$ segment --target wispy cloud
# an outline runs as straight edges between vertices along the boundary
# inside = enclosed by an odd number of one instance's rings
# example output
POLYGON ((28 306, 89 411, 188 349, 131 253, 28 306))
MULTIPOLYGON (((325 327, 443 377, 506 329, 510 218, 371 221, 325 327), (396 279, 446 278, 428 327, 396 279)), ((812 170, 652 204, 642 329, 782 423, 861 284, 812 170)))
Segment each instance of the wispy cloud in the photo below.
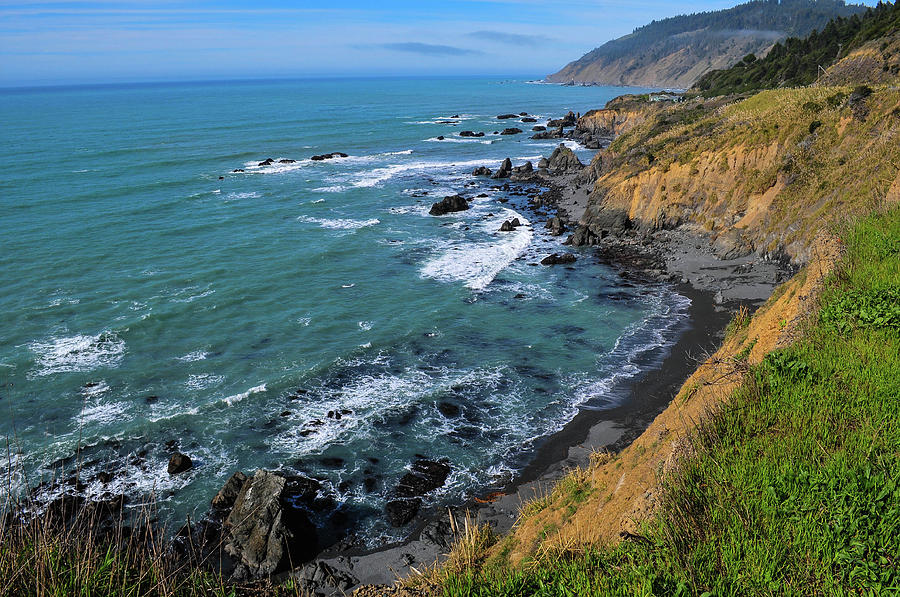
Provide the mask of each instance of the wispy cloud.
POLYGON ((400 52, 410 53, 429 56, 462 56, 482 54, 481 51, 453 46, 436 44, 430 44, 415 42, 400 42, 398 43, 392 43, 376 44, 376 46, 385 49, 400 52))
POLYGON ((555 41, 554 39, 543 35, 535 35, 512 33, 488 30, 480 30, 466 34, 467 37, 491 41, 508 45, 519 46, 526 46, 543 45, 555 41))

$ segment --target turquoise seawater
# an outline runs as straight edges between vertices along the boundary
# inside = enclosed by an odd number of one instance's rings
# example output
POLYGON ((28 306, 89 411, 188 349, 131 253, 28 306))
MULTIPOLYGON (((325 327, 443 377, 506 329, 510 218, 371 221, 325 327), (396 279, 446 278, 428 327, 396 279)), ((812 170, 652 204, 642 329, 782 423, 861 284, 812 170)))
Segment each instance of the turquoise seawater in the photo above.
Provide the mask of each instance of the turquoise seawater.
MULTIPOLYGON (((20 489, 66 464, 114 474, 111 483, 90 482, 86 492, 124 491, 135 496, 154 491, 165 515, 174 520, 202 513, 215 491, 236 470, 277 469, 314 476, 348 519, 349 531, 369 538, 369 544, 402 537, 404 531, 389 529, 383 511, 385 499, 416 455, 449 459, 453 470, 446 486, 428 498, 430 507, 455 502, 505 482, 527 463, 542 439, 562 428, 581 408, 608 408, 618 386, 674 341, 688 301, 667 287, 620 288, 617 275, 584 252, 573 268, 534 266, 543 256, 563 248, 538 225, 500 234, 503 219, 529 220, 516 195, 505 205, 491 181, 470 177, 473 167, 548 156, 557 142, 490 134, 516 122, 496 120, 496 114, 527 111, 541 120, 601 106, 624 89, 565 87, 486 79, 361 79, 4 90, 0 94, 0 238, 0 434, 9 439, 11 462, 2 486, 20 489), (471 210, 443 217, 427 215, 432 202, 461 191, 473 200, 471 210), (168 476, 167 459, 176 447, 195 459, 193 471, 168 476), (316 162, 310 155, 342 151, 351 157, 316 162), (488 132, 484 138, 459 138, 464 129, 488 132), (297 162, 258 167, 268 157, 297 162)), ((594 153, 574 146, 585 163, 594 153)))

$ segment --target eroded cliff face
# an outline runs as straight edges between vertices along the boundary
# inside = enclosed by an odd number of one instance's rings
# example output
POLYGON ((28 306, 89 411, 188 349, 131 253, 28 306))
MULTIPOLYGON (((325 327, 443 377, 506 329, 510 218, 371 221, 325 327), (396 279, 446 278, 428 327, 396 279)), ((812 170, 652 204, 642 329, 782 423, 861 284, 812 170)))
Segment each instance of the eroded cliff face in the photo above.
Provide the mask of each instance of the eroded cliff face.
POLYGON ((863 212, 892 195, 900 164, 900 90, 887 88, 868 94, 848 88, 822 87, 770 91, 724 106, 722 100, 694 100, 677 105, 639 104, 622 105, 586 114, 579 125, 618 132, 622 135, 589 165, 589 174, 596 179, 588 207, 571 241, 578 245, 595 244, 609 235, 637 234, 685 226, 709 236, 723 257, 735 257, 752 253, 802 264, 809 262, 813 238, 831 223, 863 212))

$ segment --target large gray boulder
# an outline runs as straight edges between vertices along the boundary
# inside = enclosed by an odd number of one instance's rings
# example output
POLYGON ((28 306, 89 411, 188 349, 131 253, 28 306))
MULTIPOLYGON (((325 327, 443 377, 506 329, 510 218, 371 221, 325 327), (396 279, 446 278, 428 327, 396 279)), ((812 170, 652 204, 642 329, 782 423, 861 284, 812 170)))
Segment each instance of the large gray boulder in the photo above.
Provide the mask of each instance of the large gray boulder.
POLYGON ((288 479, 276 473, 258 469, 253 476, 244 481, 224 525, 225 551, 236 560, 236 567, 232 577, 236 579, 262 578, 286 570, 303 562, 315 555, 318 543, 316 530, 305 513, 291 504, 287 489, 288 479))

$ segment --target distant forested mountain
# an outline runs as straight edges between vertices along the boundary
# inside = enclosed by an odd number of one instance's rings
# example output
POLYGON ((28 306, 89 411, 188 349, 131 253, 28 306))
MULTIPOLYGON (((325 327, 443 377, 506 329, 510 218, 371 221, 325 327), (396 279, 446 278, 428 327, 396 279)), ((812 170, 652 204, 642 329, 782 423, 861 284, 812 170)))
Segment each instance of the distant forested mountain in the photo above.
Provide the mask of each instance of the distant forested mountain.
POLYGON ((748 54, 763 55, 777 42, 793 36, 802 37, 814 30, 823 28, 835 17, 850 17, 866 10, 862 5, 848 5, 842 0, 753 0, 730 9, 679 16, 653 22, 637 29, 631 34, 604 44, 547 78, 550 82, 567 83, 589 83, 688 88, 703 75, 711 70, 728 68, 748 54))
POLYGON ((730 68, 709 72, 698 81, 695 88, 707 96, 748 92, 769 88, 805 86, 823 77, 828 84, 868 83, 883 82, 896 77, 900 71, 897 48, 900 37, 900 2, 882 3, 860 15, 832 20, 826 26, 804 38, 793 37, 775 45, 764 59, 757 59, 752 53, 730 68))

